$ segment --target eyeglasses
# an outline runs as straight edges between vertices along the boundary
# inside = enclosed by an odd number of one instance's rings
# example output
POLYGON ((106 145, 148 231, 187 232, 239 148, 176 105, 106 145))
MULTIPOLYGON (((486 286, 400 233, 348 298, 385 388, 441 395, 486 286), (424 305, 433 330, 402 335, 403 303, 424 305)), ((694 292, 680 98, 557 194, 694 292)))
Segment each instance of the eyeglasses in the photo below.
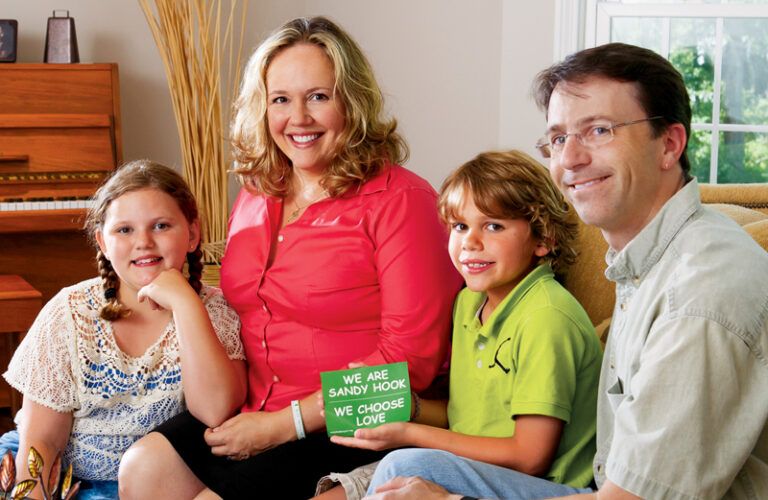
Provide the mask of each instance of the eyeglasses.
POLYGON ((615 134, 614 130, 618 128, 663 118, 662 116, 656 116, 647 118, 615 124, 610 124, 600 123, 587 125, 579 132, 568 133, 564 134, 554 134, 544 137, 537 142, 536 147, 544 158, 551 158, 553 155, 560 154, 565 146, 568 137, 575 137, 581 145, 590 148, 595 148, 610 143, 613 139, 615 134))

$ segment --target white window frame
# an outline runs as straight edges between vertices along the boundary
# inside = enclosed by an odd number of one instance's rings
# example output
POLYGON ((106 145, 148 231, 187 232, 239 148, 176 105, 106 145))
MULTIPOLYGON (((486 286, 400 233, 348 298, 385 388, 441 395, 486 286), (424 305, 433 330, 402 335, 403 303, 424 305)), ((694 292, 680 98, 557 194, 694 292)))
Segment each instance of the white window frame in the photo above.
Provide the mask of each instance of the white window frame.
POLYGON ((713 114, 711 123, 692 123, 693 130, 710 132, 710 182, 716 184, 719 152, 719 132, 739 132, 768 133, 768 125, 720 124, 720 90, 721 84, 723 20, 727 18, 745 18, 768 17, 768 4, 671 4, 667 3, 651 4, 626 4, 613 1, 587 0, 556 0, 555 39, 555 60, 561 60, 569 54, 582 49, 610 42, 611 19, 618 17, 658 17, 663 19, 662 56, 669 57, 669 19, 674 17, 695 18, 716 18, 715 73, 714 77, 713 114))

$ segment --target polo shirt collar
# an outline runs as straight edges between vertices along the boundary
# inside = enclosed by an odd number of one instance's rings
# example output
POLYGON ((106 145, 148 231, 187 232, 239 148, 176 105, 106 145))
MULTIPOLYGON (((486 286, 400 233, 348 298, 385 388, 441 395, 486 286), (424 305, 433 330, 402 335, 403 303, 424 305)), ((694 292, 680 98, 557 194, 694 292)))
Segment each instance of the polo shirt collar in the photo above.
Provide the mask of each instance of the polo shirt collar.
POLYGON ((658 262, 671 242, 691 217, 701 208, 701 204, 698 183, 694 178, 669 199, 648 225, 644 228, 619 252, 609 249, 606 255, 606 260, 608 267, 605 272, 606 279, 616 282, 627 280, 642 280, 645 276, 658 262))
POLYGON ((465 319, 464 327, 487 336, 493 333, 497 323, 503 324, 506 319, 512 312, 518 303, 522 301, 527 294, 536 283, 543 279, 550 278, 554 279, 554 274, 549 264, 540 264, 519 282, 515 287, 501 302, 489 317, 487 322, 483 325, 480 321, 480 310, 485 304, 487 297, 485 293, 477 294, 478 302, 475 312, 472 316, 465 319))

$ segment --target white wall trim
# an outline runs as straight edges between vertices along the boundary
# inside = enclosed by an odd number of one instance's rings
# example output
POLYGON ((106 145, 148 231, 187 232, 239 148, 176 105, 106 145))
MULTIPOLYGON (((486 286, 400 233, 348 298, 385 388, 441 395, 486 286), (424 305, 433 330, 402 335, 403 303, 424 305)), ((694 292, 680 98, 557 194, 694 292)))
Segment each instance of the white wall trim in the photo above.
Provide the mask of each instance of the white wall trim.
POLYGON ((568 55, 573 53, 583 48, 583 40, 585 13, 585 0, 555 0, 555 17, 554 46, 553 57, 554 61, 560 61, 568 55))

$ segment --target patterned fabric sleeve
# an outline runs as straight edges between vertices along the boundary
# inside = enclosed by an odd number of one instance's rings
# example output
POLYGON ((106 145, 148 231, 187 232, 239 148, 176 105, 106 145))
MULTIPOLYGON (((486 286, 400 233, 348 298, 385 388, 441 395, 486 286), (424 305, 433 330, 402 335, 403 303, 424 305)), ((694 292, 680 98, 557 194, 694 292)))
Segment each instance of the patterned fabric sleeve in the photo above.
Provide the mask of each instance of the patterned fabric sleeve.
POLYGON ((72 354, 69 348, 73 347, 75 330, 71 314, 70 293, 64 288, 45 305, 22 342, 15 352, 6 372, 3 376, 9 384, 34 402, 60 412, 70 412, 80 407, 77 385, 72 372, 72 354))
POLYGON ((239 317, 235 311, 229 306, 219 289, 212 287, 206 287, 205 294, 204 303, 215 331, 220 341, 225 348, 230 359, 245 360, 245 356, 240 337, 240 322, 239 317))

